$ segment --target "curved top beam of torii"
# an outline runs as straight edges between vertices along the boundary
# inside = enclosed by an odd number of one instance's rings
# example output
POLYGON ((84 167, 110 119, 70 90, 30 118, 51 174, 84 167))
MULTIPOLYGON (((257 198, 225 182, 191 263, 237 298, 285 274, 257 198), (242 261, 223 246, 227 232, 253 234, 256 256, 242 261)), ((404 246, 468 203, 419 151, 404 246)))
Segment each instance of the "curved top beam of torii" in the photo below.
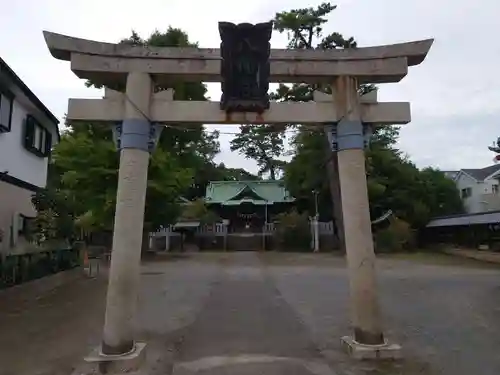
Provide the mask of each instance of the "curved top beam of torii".
MULTIPOLYGON (((79 78, 91 79, 109 87, 117 87, 124 83, 128 72, 139 71, 151 74, 157 83, 170 82, 175 76, 175 80, 215 82, 220 82, 220 49, 160 47, 144 47, 124 45, 94 41, 44 31, 44 36, 49 50, 55 58, 71 62, 71 68, 79 78)), ((357 76, 360 82, 375 83, 396 82, 402 79, 407 73, 408 66, 418 65, 424 60, 433 42, 433 38, 413 42, 362 48, 335 50, 295 50, 273 49, 271 53, 271 82, 314 82, 331 83, 333 77, 343 75, 357 76)))

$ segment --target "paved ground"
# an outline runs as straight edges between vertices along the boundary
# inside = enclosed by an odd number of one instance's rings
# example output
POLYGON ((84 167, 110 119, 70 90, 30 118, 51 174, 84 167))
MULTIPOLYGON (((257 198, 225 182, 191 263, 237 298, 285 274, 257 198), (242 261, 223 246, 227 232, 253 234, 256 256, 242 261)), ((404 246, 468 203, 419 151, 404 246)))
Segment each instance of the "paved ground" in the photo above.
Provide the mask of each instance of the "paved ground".
MULTIPOLYGON (((301 375, 360 374, 491 375, 500 373, 500 298, 500 269, 469 260, 457 260, 447 257, 412 256, 382 257, 379 262, 380 291, 388 338, 402 344, 405 351, 405 360, 395 363, 352 362, 340 349, 339 338, 349 332, 347 276, 343 259, 327 255, 311 255, 231 253, 227 254, 201 254, 184 259, 170 259, 144 263, 142 270, 142 286, 138 321, 139 337, 148 342, 147 374, 201 375, 222 374, 284 374, 301 375)), ((76 281, 36 296, 27 292, 5 296, 0 293, 0 375, 37 375, 81 373, 87 370, 80 360, 100 341, 105 290, 105 275, 96 279, 76 281)))

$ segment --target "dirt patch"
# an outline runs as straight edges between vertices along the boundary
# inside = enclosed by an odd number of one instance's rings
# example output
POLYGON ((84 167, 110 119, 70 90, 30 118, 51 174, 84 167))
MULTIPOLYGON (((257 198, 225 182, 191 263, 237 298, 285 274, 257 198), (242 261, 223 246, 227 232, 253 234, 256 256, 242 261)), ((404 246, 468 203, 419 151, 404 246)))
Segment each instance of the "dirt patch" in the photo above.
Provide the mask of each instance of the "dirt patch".
POLYGON ((31 375, 35 374, 48 375, 70 374, 73 369, 73 365, 78 362, 89 352, 91 348, 99 343, 103 324, 106 281, 104 277, 92 279, 87 278, 63 285, 42 294, 26 296, 19 294, 20 301, 10 298, 8 305, 0 301, 0 353, 0 375, 31 375))

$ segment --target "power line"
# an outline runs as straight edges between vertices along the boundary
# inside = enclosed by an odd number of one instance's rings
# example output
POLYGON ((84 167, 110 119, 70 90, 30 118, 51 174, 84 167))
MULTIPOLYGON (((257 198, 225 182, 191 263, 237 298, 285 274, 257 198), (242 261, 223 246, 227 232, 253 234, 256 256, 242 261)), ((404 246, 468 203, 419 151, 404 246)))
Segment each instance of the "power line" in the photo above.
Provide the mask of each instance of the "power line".
MULTIPOLYGON (((196 131, 199 129, 196 129, 185 127, 167 124, 164 124, 164 126, 170 128, 181 131, 196 131)), ((301 131, 298 129, 286 129, 284 130, 270 130, 266 133, 272 134, 273 133, 281 133, 279 134, 288 133, 296 133, 301 131)), ((240 132, 231 132, 215 130, 219 133, 217 134, 230 135, 239 135, 242 133, 240 132)), ((215 126, 218 124, 203 124, 203 126, 215 126)), ((220 124, 223 125, 225 124, 220 124)), ((259 125, 254 125, 257 126, 259 125)))
MULTIPOLYGON (((282 134, 291 133, 295 134, 305 130, 312 131, 312 129, 306 129, 307 125, 298 125, 302 129, 286 129, 278 131, 279 130, 269 130, 267 133, 271 134, 276 133, 282 134)), ((124 95, 127 101, 148 121, 151 126, 154 122, 135 104, 125 92, 124 95)), ((198 129, 194 129, 186 127, 179 126, 167 124, 162 124, 166 127, 174 129, 181 131, 198 131, 198 129)), ((232 132, 218 131, 217 129, 218 134, 227 135, 231 135, 235 136, 241 134, 241 132, 232 132)), ((352 113, 353 109, 349 108, 345 114, 337 121, 337 123, 341 121, 350 114, 352 113)), ((324 125, 313 125, 314 131, 321 130, 324 125)), ((361 97, 369 93, 371 91, 359 93, 361 97)), ((218 124, 203 124, 203 126, 216 125, 218 124)), ((258 124, 254 126, 259 126, 258 124)))
MULTIPOLYGON (((150 123, 148 124, 153 124, 153 121, 134 103, 126 93, 124 93, 126 100, 150 123)), ((174 129, 181 131, 198 131, 198 129, 194 129, 186 127, 179 126, 167 124, 162 124, 166 127, 174 129)), ((269 130, 268 134, 269 133, 281 133, 279 134, 288 133, 296 133, 300 131, 299 129, 284 129, 286 130, 277 131, 269 130)), ((233 135, 235 136, 241 134, 240 132, 232 132, 218 131, 218 134, 229 135, 233 135)), ((217 124, 203 124, 203 126, 215 125, 217 124)))

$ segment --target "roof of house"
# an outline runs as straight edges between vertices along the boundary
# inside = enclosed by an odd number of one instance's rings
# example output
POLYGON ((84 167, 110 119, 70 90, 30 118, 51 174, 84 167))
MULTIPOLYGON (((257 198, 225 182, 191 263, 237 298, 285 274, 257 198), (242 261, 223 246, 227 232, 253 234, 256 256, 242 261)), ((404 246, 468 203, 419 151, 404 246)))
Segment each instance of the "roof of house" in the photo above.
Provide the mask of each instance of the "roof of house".
POLYGON ((205 201, 210 204, 215 203, 225 205, 238 205, 242 203, 265 204, 269 204, 285 202, 293 202, 295 199, 289 194, 282 181, 265 180, 267 181, 213 181, 209 183, 206 190, 205 201))
POLYGON ((12 80, 15 85, 17 85, 26 97, 56 125, 57 133, 59 139, 60 135, 58 125, 60 121, 55 116, 41 101, 29 88, 9 66, 0 56, 0 73, 3 73, 12 80))
POLYGON ((496 164, 484 168, 478 169, 462 169, 460 170, 467 174, 479 181, 482 181, 496 172, 500 172, 500 164, 496 164))
POLYGON ((438 217, 436 217, 430 220, 426 227, 430 228, 435 227, 462 226, 476 225, 485 224, 498 224, 500 221, 500 211, 487 211, 489 212, 484 212, 468 214, 461 214, 438 217))

